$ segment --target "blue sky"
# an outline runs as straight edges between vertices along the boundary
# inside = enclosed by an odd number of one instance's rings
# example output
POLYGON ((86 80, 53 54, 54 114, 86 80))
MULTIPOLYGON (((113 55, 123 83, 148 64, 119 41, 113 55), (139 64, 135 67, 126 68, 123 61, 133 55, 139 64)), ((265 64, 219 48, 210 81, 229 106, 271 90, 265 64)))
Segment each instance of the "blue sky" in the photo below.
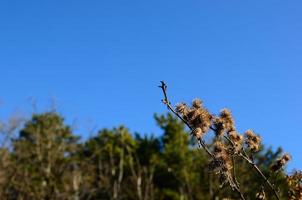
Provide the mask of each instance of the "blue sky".
POLYGON ((282 146, 284 150, 291 153, 294 158, 288 168, 302 168, 301 152, 302 96, 301 92, 302 60, 302 5, 301 1, 185 1, 32 1, 10 1, 0 1, 0 68, 1 72, 0 97, 0 114, 2 118, 16 112, 30 113, 32 109, 29 102, 30 97, 36 98, 38 110, 42 110, 51 105, 51 99, 55 99, 58 109, 70 123, 75 120, 80 129, 76 130, 79 134, 88 130, 125 124, 133 131, 144 133, 160 133, 153 119, 153 114, 167 112, 160 101, 162 93, 157 86, 160 80, 165 80, 168 84, 170 96, 173 102, 190 101, 195 97, 201 97, 208 108, 216 114, 223 107, 230 108, 234 114, 238 130, 242 132, 251 128, 263 136, 264 143, 275 147, 282 146))

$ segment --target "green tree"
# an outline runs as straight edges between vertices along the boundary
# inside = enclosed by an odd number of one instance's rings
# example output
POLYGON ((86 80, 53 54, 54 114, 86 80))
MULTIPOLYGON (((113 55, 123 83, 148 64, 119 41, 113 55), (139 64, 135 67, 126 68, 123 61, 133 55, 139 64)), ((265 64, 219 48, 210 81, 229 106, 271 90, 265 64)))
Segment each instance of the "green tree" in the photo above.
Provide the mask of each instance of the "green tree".
MULTIPOLYGON (((163 131, 162 135, 143 136, 139 134, 131 134, 128 129, 122 126, 116 128, 100 130, 96 136, 80 143, 79 138, 73 135, 70 127, 64 123, 63 117, 53 111, 40 114, 34 114, 31 119, 26 122, 16 138, 12 140, 11 145, 1 146, 0 151, 1 158, 0 167, 0 185, 1 199, 24 200, 69 200, 109 199, 118 200, 125 199, 132 200, 206 200, 213 199, 217 200, 225 198, 238 199, 238 194, 226 185, 220 185, 219 176, 209 169, 209 156, 203 149, 199 149, 196 145, 196 141, 192 140, 183 123, 176 117, 170 114, 164 115, 156 115, 155 119, 158 125, 163 131)), ((282 149, 273 150, 262 147, 261 151, 253 153, 253 160, 274 185, 278 186, 280 196, 283 200, 287 198, 289 189, 285 179, 285 173, 282 168, 276 173, 271 173, 270 168, 282 154, 282 149)), ((263 186, 266 193, 266 199, 274 199, 274 196, 262 179, 246 161, 235 158, 236 173, 242 191, 248 199, 255 199, 255 191, 261 193, 263 186)), ((208 140, 208 148, 213 152, 213 144, 208 140)), ((292 191, 296 191, 296 185, 292 184, 292 191)))
POLYGON ((127 168, 132 152, 135 147, 135 141, 126 128, 121 126, 112 130, 105 129, 100 131, 97 136, 90 139, 85 143, 83 150, 83 154, 85 158, 86 164, 86 168, 89 168, 90 185, 87 186, 89 193, 85 198, 100 199, 123 199, 130 194, 133 194, 133 192, 128 192, 127 187, 123 187, 123 183, 125 182, 130 169, 127 168))
POLYGON ((20 132, 19 137, 13 141, 13 148, 12 157, 13 167, 11 171, 11 181, 8 192, 9 199, 30 199, 34 200, 49 199, 78 199, 74 197, 76 186, 72 176, 74 163, 71 158, 71 155, 75 153, 77 145, 78 138, 73 135, 70 127, 64 124, 64 120, 59 114, 52 112, 47 112, 40 114, 34 114, 31 120, 28 121, 20 132))
POLYGON ((135 139, 136 143, 136 147, 132 154, 129 161, 129 165, 131 172, 131 176, 132 184, 136 189, 137 199, 142 200, 151 200, 155 199, 155 194, 154 179, 155 171, 158 166, 160 162, 160 143, 159 139, 152 136, 149 137, 145 135, 144 138, 137 133, 135 139))
POLYGON ((170 114, 165 115, 155 116, 156 121, 159 126, 164 132, 162 138, 163 149, 162 152, 162 161, 156 178, 159 189, 159 199, 193 199, 192 182, 191 183, 192 176, 190 175, 191 171, 191 167, 193 163, 192 151, 190 149, 190 141, 188 132, 186 132, 184 128, 184 124, 170 114))

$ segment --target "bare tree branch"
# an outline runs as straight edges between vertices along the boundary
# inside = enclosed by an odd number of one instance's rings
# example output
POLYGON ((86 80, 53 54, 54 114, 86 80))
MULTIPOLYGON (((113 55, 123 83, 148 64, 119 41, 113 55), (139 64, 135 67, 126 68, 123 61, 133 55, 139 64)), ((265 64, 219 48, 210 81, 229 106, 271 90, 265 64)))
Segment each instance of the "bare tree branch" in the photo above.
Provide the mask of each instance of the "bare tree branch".
MULTIPOLYGON (((164 100, 163 98, 162 101, 167 107, 168 109, 169 110, 178 117, 181 121, 187 125, 187 127, 191 130, 191 134, 194 130, 194 129, 182 116, 177 113, 171 104, 171 103, 168 98, 167 93, 167 86, 164 81, 161 81, 161 85, 159 86, 162 90, 164 96, 164 100)), ((209 156, 213 158, 214 156, 208 148, 203 139, 201 138, 196 138, 198 142, 199 145, 206 151, 209 156)), ((231 188, 236 190, 236 191, 242 200, 246 200, 245 199, 243 195, 240 190, 239 185, 236 184, 235 187, 234 187, 230 185, 231 188)), ((214 131, 216 130, 212 127, 209 128, 214 131)))

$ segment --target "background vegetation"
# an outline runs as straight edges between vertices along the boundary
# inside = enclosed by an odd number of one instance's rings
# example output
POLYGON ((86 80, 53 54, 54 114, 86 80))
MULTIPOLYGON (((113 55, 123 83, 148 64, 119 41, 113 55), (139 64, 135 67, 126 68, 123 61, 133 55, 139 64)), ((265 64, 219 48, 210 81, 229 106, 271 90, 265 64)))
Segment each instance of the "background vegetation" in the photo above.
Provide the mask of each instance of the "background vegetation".
MULTIPOLYGON (((105 129, 99 130, 97 135, 85 141, 74 135, 69 125, 65 124, 63 117, 55 112, 47 112, 32 115, 31 119, 23 121, 13 118, 7 122, 1 124, 0 175, 0 199, 36 200, 69 199, 75 200, 86 199, 131 199, 148 200, 181 199, 185 200, 198 199, 221 199, 225 198, 238 199, 237 195, 228 187, 220 184, 217 176, 209 170, 208 163, 205 152, 198 149, 194 140, 190 138, 183 123, 171 115, 155 115, 155 119, 159 127, 163 130, 163 134, 149 135, 143 135, 136 133, 130 133, 126 127, 122 126, 111 129, 105 129)), ((264 186, 263 180, 247 165, 243 162, 237 161, 238 180, 241 184, 242 192, 247 195, 249 199, 255 199, 255 191, 261 191, 264 186)), ((256 153, 255 161, 265 174, 269 174, 269 167, 282 153, 281 147, 275 151, 263 147, 260 152, 256 153)), ((272 182, 278 187, 281 198, 287 200, 289 187, 286 181, 285 172, 282 170, 272 182)), ((274 197, 268 193, 267 198, 274 197)))

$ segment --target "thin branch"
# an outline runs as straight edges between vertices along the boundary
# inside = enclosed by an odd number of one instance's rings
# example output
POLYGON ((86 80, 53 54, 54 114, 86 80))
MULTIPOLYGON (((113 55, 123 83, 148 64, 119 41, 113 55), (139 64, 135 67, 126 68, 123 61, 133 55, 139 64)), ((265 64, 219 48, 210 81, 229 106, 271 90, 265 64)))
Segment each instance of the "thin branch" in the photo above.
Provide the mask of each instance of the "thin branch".
POLYGON ((239 188, 240 185, 237 179, 236 172, 235 164, 235 160, 234 155, 232 155, 232 159, 233 171, 233 177, 234 181, 238 188, 239 188))
MULTIPOLYGON (((240 195, 241 196, 244 198, 242 194, 240 189, 240 185, 237 179, 236 173, 235 162, 235 155, 232 155, 232 159, 233 173, 233 180, 236 186, 236 189, 239 191, 237 191, 240 195)), ((224 138, 233 146, 231 147, 235 149, 235 145, 234 143, 228 136, 224 135, 224 138)))
POLYGON ((168 98, 167 95, 167 85, 163 82, 165 81, 161 81, 161 86, 157 86, 160 87, 162 90, 164 95, 164 99, 162 101, 173 114, 174 114, 186 124, 190 129, 190 130, 194 130, 193 129, 187 121, 180 115, 176 112, 171 104, 171 103, 168 98))
MULTIPOLYGON (((248 158, 246 151, 245 151, 243 147, 242 150, 245 155, 243 155, 241 151, 238 155, 238 156, 242 158, 248 162, 249 164, 253 166, 253 167, 257 172, 264 180, 269 186, 272 191, 273 191, 275 196, 278 200, 280 199, 276 190, 270 182, 269 179, 269 177, 266 177, 254 162, 253 159, 248 158)), ((233 148, 235 148, 235 144, 233 142, 228 136, 224 136, 225 140, 226 139, 232 144, 233 148)), ((234 172, 235 174, 235 171, 233 167, 234 172)), ((236 178, 235 176, 234 174, 234 178, 236 178)), ((233 166, 234 168, 234 163, 233 166)), ((236 179, 235 180, 236 182, 236 179)))
MULTIPOLYGON (((191 131, 192 133, 194 130, 194 128, 180 115, 175 110, 171 104, 171 103, 168 98, 167 93, 167 85, 163 82, 165 81, 161 81, 161 85, 159 86, 162 90, 164 95, 164 99, 162 101, 172 113, 176 115, 182 122, 186 124, 186 125, 191 131)), ((210 151, 205 143, 201 138, 197 138, 198 143, 200 147, 204 148, 207 153, 210 157, 214 157, 214 156, 210 151)))
POLYGON ((214 156, 210 151, 204 141, 204 139, 203 141, 200 137, 199 139, 197 139, 200 145, 202 146, 209 156, 213 158, 214 156))
POLYGON ((246 200, 245 199, 239 187, 236 185, 235 189, 238 194, 242 200, 246 200))
POLYGON ((238 155, 249 163, 264 180, 272 191, 273 191, 274 194, 277 199, 280 200, 280 198, 277 191, 276 190, 271 183, 270 184, 269 178, 266 177, 254 162, 249 159, 249 158, 245 156, 241 153, 238 154, 238 155))
MULTIPOLYGON (((162 101, 172 113, 176 115, 181 121, 187 125, 187 126, 193 133, 194 129, 182 116, 177 113, 171 104, 171 103, 168 98, 167 93, 167 86, 164 81, 161 81, 161 85, 159 86, 162 90, 164 95, 164 99, 162 101)), ((206 151, 209 156, 213 158, 214 156, 210 151, 206 145, 203 139, 199 138, 197 138, 199 146, 200 146, 206 151)), ((238 194, 242 200, 246 200, 245 199, 239 188, 240 187, 236 185, 235 189, 238 194)), ((216 129, 212 127, 209 128, 214 131, 216 130, 216 129)))
MULTIPOLYGON (((236 155, 247 161, 256 171, 263 179, 274 193, 275 197, 279 200, 281 200, 280 199, 276 190, 271 183, 270 184, 269 178, 266 177, 254 162, 252 158, 249 158, 249 157, 245 151, 242 147, 242 152, 236 153, 236 155)), ((193 133, 194 129, 190 124, 190 123, 183 118, 180 114, 176 112, 168 98, 167 93, 167 85, 163 82, 165 81, 161 81, 161 85, 159 86, 162 90, 163 92, 164 98, 162 101, 172 113, 178 117, 182 122, 186 124, 189 129, 190 129, 193 133)), ((245 199, 241 193, 239 188, 239 184, 236 177, 235 171, 235 167, 234 156, 232 156, 233 162, 233 178, 235 182, 236 186, 235 188, 239 195, 240 195, 241 199, 245 199)), ((207 153, 210 157, 214 157, 214 156, 210 151, 203 140, 201 138, 197 138, 199 146, 203 148, 207 153)), ((233 142, 228 136, 224 136, 224 137, 235 149, 235 145, 233 142)), ((216 129, 211 126, 210 129, 214 131, 215 133, 216 129)))

